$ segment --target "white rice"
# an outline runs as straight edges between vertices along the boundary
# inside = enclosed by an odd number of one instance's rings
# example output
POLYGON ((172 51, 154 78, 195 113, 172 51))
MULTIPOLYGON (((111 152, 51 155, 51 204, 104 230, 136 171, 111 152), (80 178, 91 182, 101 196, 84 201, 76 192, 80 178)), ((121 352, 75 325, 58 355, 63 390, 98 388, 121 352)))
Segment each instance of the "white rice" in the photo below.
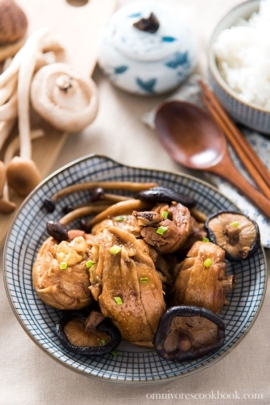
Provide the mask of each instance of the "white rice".
POLYGON ((248 21, 242 19, 236 25, 221 32, 213 46, 219 69, 223 77, 232 90, 234 90, 242 100, 262 107, 270 111, 270 0, 261 0, 259 12, 253 14, 248 21))

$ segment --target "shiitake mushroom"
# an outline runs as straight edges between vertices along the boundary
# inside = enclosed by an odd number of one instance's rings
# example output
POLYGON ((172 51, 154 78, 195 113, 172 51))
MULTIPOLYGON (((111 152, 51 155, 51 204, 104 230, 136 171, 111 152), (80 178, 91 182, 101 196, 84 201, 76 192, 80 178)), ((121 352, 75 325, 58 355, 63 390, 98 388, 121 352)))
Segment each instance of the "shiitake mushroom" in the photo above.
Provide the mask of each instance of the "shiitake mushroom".
POLYGON ((226 258, 233 261, 239 261, 247 258, 254 254, 260 245, 260 233, 259 228, 256 222, 244 214, 236 211, 221 211, 209 216, 205 222, 205 226, 207 230, 210 241, 218 245, 225 250, 226 258))
POLYGON ((221 347, 224 343, 225 335, 225 325, 221 318, 206 308, 194 306, 186 306, 175 306, 168 309, 162 316, 159 323, 158 328, 153 341, 157 354, 164 359, 178 362, 195 359, 214 351, 221 347))
POLYGON ((159 186, 152 188, 148 190, 144 190, 137 193, 136 198, 146 201, 157 203, 170 203, 173 201, 179 202, 188 208, 192 208, 196 205, 196 201, 192 198, 186 195, 180 193, 174 190, 167 187, 159 186))
POLYGON ((52 237, 58 242, 64 241, 69 239, 68 232, 67 228, 57 221, 48 221, 46 225, 46 229, 48 234, 52 237))
POLYGON ((83 312, 70 311, 63 316, 56 325, 55 331, 62 345, 69 351, 76 354, 81 354, 89 356, 97 356, 106 354, 112 352, 120 343, 121 339, 121 335, 119 331, 109 318, 105 318, 99 311, 92 310, 88 316, 83 312))

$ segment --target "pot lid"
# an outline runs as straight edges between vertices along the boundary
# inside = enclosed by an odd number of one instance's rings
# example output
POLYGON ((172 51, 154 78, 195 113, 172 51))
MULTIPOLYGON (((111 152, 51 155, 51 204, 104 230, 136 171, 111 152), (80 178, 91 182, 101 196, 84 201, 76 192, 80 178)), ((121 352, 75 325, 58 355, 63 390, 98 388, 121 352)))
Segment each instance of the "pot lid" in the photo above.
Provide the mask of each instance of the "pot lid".
POLYGON ((191 32, 187 26, 181 22, 177 9, 161 3, 149 2, 141 2, 132 3, 119 9, 112 17, 107 34, 111 36, 111 44, 122 54, 130 58, 141 61, 156 61, 168 57, 178 51, 187 51, 189 45, 191 32), (148 19, 152 12, 154 18, 158 20, 159 25, 155 32, 151 32, 140 30, 133 25, 142 19, 148 19))

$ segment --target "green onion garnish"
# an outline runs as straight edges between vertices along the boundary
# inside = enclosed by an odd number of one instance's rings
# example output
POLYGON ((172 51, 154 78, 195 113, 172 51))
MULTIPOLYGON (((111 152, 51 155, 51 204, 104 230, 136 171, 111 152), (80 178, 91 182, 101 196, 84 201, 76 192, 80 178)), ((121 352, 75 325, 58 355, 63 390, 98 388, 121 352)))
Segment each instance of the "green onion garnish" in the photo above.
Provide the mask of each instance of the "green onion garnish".
POLYGON ((95 264, 93 260, 90 260, 86 262, 86 267, 89 268, 90 268, 95 264))
POLYGON ((125 216, 117 216, 113 218, 114 220, 115 221, 120 222, 125 220, 125 216))
POLYGON ((106 345, 106 341, 103 339, 100 340, 100 345, 102 346, 106 345))
POLYGON ((232 221, 230 225, 236 228, 239 226, 239 222, 238 221, 234 221, 233 223, 232 221))
POLYGON ((162 235, 167 231, 168 227, 164 226, 160 226, 156 231, 156 233, 162 235))
POLYGON ((123 303, 122 299, 120 298, 122 297, 117 296, 115 297, 114 298, 114 299, 117 304, 118 305, 122 305, 123 303))
POLYGON ((60 264, 60 268, 61 270, 65 270, 67 267, 67 262, 61 262, 60 264))
POLYGON ((140 282, 145 283, 147 283, 149 281, 148 277, 142 277, 141 279, 140 277, 140 282))
POLYGON ((121 252, 122 248, 120 246, 116 245, 112 246, 110 249, 110 253, 114 255, 119 254, 117 253, 121 252))
POLYGON ((209 239, 206 237, 205 237, 201 240, 204 242, 209 242, 209 239))
POLYGON ((110 353, 114 356, 117 357, 119 354, 120 353, 116 350, 114 350, 110 353))
POLYGON ((204 262, 204 267, 209 268, 212 264, 212 260, 209 258, 207 258, 204 262))
POLYGON ((165 210, 161 212, 161 216, 165 219, 169 218, 168 217, 168 213, 169 215, 168 211, 165 210))

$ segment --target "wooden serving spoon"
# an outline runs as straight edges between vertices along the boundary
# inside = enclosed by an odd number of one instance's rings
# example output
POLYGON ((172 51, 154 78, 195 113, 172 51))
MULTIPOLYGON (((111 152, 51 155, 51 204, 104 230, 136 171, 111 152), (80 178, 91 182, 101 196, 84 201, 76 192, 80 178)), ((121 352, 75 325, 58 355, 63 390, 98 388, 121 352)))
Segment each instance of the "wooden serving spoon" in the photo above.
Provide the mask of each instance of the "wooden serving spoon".
POLYGON ((228 152, 226 138, 222 131, 208 112, 190 103, 178 101, 165 102, 158 110, 155 117, 155 125, 157 134, 161 143, 172 158, 178 163, 186 167, 193 169, 211 172, 224 178, 238 189, 255 205, 262 211, 267 218, 270 218, 270 201, 266 198, 247 181, 240 173, 233 163, 228 152))

